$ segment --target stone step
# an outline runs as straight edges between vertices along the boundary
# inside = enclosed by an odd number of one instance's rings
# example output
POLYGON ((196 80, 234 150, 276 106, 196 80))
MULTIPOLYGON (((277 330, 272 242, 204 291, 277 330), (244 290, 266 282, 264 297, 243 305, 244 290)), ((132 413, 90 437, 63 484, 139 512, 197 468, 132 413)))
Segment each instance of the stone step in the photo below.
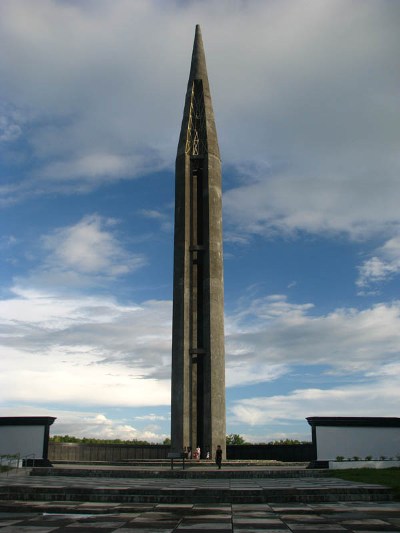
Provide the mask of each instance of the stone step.
POLYGON ((215 503, 227 504, 240 503, 307 503, 349 501, 389 501, 393 498, 389 488, 373 486, 367 487, 349 487, 345 486, 305 488, 289 487, 256 487, 252 488, 240 487, 235 488, 211 487, 136 487, 132 488, 122 487, 82 487, 76 486, 62 487, 2 486, 0 490, 0 504, 13 501, 70 502, 128 503, 215 503))
MULTIPOLYGON (((71 461, 53 460, 51 462, 54 467, 75 466, 89 467, 93 465, 97 467, 120 467, 124 466, 129 467, 169 467, 171 463, 171 459, 135 459, 131 460, 109 461, 71 461)), ((271 460, 232 460, 223 462, 224 468, 251 468, 255 467, 272 468, 286 468, 305 469, 309 467, 310 462, 286 462, 271 460)), ((212 469, 216 467, 215 462, 211 460, 185 460, 185 467, 189 468, 212 469)), ((175 460, 174 464, 178 465, 182 464, 181 460, 175 460)))
MULTIPOLYGON (((79 501, 105 503, 222 503, 267 503, 361 501, 387 501, 392 499, 391 489, 383 486, 352 482, 331 477, 268 477, 234 478, 230 472, 217 471, 218 476, 210 477, 209 472, 207 477, 202 478, 182 477, 186 472, 174 472, 180 476, 166 477, 172 471, 160 472, 151 478, 148 474, 158 473, 146 471, 146 477, 121 476, 121 474, 133 473, 128 470, 118 472, 119 477, 98 477, 105 471, 94 471, 95 477, 89 475, 73 476, 74 472, 72 468, 68 475, 37 475, 29 476, 16 472, 0 479, 0 501, 38 501, 49 502, 66 501, 74 502, 79 501)), ((38 469, 42 474, 53 469, 38 469)), ((255 472, 261 474, 266 472, 255 472)))
POLYGON ((182 469, 182 466, 176 464, 173 470, 169 467, 164 467, 148 469, 132 468, 115 468, 111 467, 107 468, 99 468, 94 465, 91 467, 82 467, 66 468, 58 467, 48 468, 36 467, 31 470, 30 476, 49 476, 86 477, 91 478, 95 477, 108 478, 128 478, 149 479, 162 477, 168 479, 172 478, 177 479, 248 479, 269 478, 273 479, 300 478, 314 478, 329 475, 329 471, 306 469, 285 469, 247 468, 233 469, 226 467, 220 470, 216 469, 215 466, 211 469, 188 468, 182 469))

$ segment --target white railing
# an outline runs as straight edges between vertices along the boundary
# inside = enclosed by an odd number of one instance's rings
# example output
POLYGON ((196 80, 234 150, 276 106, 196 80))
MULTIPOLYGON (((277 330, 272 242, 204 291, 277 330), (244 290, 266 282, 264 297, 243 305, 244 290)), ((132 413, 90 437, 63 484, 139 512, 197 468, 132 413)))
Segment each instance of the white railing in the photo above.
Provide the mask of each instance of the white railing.
POLYGON ((14 468, 16 468, 16 469, 20 467, 21 458, 19 453, 15 453, 17 454, 6 454, 0 455, 0 466, 6 466, 7 468, 7 476, 10 471, 14 468))
POLYGON ((23 466, 27 467, 26 472, 28 472, 28 468, 34 468, 35 466, 36 455, 33 453, 25 455, 21 458, 22 460, 22 466, 23 466), (32 466, 30 466, 28 467, 27 463, 28 459, 32 459, 32 466))
POLYGON ((18 469, 24 466, 26 467, 28 459, 32 459, 32 468, 35 464, 36 457, 34 453, 25 455, 21 457, 20 452, 15 454, 6 454, 0 455, 0 466, 7 466, 7 471, 6 469, 7 474, 14 469, 18 469))

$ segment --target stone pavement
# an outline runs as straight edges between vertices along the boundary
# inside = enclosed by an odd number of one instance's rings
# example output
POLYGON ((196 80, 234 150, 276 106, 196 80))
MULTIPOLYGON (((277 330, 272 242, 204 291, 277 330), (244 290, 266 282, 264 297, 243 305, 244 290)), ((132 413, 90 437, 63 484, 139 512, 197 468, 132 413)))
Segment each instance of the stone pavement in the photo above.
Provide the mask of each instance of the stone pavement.
MULTIPOLYGON (((0 533, 27 532, 25 533, 93 532, 97 530, 102 533, 114 532, 123 533, 134 532, 151 533, 179 533, 222 532, 253 533, 270 531, 275 533, 286 532, 302 533, 319 531, 369 533, 385 531, 400 532, 400 503, 372 503, 348 502, 324 504, 238 504, 226 505, 204 504, 132 504, 128 505, 114 504, 93 504, 70 502, 65 508, 71 514, 43 513, 41 502, 25 502, 32 510, 32 504, 36 506, 36 512, 24 513, 25 503, 21 503, 20 512, 0 513, 0 533)), ((54 509, 61 504, 54 503, 54 509)))
POLYGON ((80 501, 106 503, 110 502, 129 503, 220 503, 227 504, 301 502, 310 503, 344 501, 382 501, 390 499, 390 491, 380 485, 372 485, 325 477, 271 478, 232 479, 228 478, 214 479, 164 478, 161 473, 155 478, 80 477, 68 476, 31 476, 13 473, 8 476, 0 476, 0 512, 5 502, 12 500, 80 501))
POLYGON ((281 472, 282 477, 274 477, 263 469, 265 477, 261 477, 262 470, 248 472, 248 478, 234 478, 234 468, 229 475, 219 478, 192 477, 188 475, 166 478, 167 471, 148 469, 158 477, 127 477, 130 469, 109 472, 105 478, 104 468, 91 468, 92 477, 87 475, 76 476, 77 471, 62 476, 55 468, 52 472, 57 475, 29 475, 29 471, 16 471, 0 475, 0 533, 27 532, 33 533, 62 532, 121 532, 163 533, 170 532, 220 532, 252 533, 269 531, 302 533, 319 531, 371 533, 381 531, 400 532, 400 502, 389 501, 391 493, 381 486, 359 484, 333 478, 318 476, 317 472, 281 472), (261 494, 262 502, 256 503, 261 494), (182 500, 176 501, 177 494, 182 500))

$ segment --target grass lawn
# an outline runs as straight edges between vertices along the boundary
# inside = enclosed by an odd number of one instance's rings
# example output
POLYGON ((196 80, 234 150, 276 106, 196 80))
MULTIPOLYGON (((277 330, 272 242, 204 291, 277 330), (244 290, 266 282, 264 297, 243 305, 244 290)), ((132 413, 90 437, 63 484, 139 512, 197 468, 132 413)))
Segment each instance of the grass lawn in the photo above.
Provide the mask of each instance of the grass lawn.
POLYGON ((392 488, 394 497, 396 501, 400 501, 400 468, 377 469, 367 468, 361 468, 359 469, 335 470, 328 471, 330 476, 352 481, 386 485, 392 488))

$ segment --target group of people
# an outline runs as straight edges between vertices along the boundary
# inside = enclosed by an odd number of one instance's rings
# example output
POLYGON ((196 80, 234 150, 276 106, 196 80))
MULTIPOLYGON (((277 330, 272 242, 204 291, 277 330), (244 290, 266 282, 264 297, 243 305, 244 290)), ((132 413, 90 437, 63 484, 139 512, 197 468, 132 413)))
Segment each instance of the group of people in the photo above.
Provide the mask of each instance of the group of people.
MULTIPOLYGON (((193 453, 190 447, 185 447, 184 450, 185 455, 187 459, 192 459, 192 458, 198 461, 200 461, 201 457, 201 449, 198 445, 197 447, 193 453)), ((222 449, 220 445, 218 445, 215 454, 215 461, 219 469, 221 469, 222 461, 222 449)), ((210 452, 211 451, 207 450, 205 459, 209 460, 210 458, 210 452)))

